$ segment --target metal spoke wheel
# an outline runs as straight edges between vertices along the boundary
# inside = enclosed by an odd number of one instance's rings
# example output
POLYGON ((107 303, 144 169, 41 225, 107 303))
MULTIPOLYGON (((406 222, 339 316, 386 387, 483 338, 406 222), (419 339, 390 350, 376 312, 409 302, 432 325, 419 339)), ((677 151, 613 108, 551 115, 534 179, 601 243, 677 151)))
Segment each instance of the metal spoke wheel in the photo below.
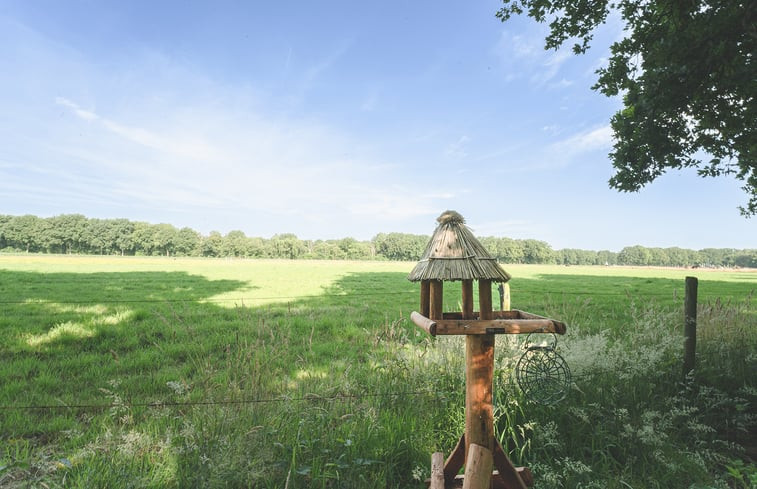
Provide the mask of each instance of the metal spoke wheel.
POLYGON ((553 404, 558 402, 566 396, 571 383, 571 374, 566 362, 555 350, 556 338, 553 334, 554 339, 552 345, 542 346, 529 346, 530 334, 526 341, 527 349, 518 361, 515 368, 516 381, 527 398, 542 404, 553 404))

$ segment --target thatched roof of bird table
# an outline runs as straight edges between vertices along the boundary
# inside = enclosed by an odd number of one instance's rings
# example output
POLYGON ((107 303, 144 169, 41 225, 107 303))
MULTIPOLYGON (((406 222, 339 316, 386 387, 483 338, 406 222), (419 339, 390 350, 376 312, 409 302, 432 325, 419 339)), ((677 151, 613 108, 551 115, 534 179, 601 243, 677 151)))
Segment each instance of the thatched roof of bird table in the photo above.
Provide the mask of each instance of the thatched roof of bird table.
POLYGON ((496 282, 506 282, 511 278, 509 274, 501 268, 497 262, 477 239, 466 225, 463 217, 457 211, 447 210, 437 218, 438 225, 431 238, 421 259, 408 276, 408 280, 412 281, 437 280, 447 281, 466 280, 490 280, 496 282))

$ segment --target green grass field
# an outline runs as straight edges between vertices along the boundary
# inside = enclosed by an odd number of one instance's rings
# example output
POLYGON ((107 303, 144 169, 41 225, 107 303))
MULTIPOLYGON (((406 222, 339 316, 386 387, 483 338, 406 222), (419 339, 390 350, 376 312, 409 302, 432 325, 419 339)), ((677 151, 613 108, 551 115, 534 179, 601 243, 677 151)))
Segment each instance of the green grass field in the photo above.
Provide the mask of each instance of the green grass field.
MULTIPOLYGON (((423 487, 432 451, 449 452, 462 432, 464 397, 462 338, 428 338, 406 319, 419 302, 418 286, 405 279, 413 263, 289 261, 19 255, 0 258, 0 487, 330 487, 423 487)), ((537 405, 522 395, 509 375, 521 352, 523 338, 501 337, 497 340, 496 430, 515 463, 532 467, 537 488, 700 488, 751 487, 757 480, 754 458, 757 347, 756 272, 509 265, 513 307, 565 321, 570 329, 558 344, 573 372, 573 386, 565 400, 554 406, 537 405), (681 379, 684 276, 699 277, 699 322, 697 367, 694 378, 681 379)), ((445 310, 460 310, 460 284, 445 284, 445 310)))

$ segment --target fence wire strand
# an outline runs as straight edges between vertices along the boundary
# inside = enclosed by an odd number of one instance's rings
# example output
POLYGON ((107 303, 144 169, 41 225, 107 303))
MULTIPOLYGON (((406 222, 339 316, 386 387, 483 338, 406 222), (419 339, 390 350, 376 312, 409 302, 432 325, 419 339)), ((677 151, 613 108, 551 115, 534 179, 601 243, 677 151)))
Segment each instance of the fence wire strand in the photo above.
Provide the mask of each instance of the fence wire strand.
MULTIPOLYGON (((425 389, 402 391, 388 393, 326 394, 310 393, 298 396, 284 396, 264 398, 216 400, 180 401, 124 402, 117 402, 98 404, 71 404, 43 405, 0 405, 0 411, 53 411, 72 410, 90 412, 111 409, 119 409, 146 408, 151 409, 170 408, 220 406, 279 403, 292 402, 349 401, 363 399, 384 399, 404 397, 417 397, 426 396, 438 398, 464 394, 465 388, 464 380, 461 379, 460 389, 453 390, 425 389)), ((495 368, 495 380, 493 388, 495 395, 495 405, 502 391, 511 392, 521 389, 514 375, 508 373, 498 378, 496 372, 502 370, 495 368)), ((595 380, 598 375, 608 375, 608 372, 571 374, 571 387, 581 382, 595 380)), ((625 373, 634 374, 638 371, 630 367, 623 369, 615 369, 616 374, 625 373)))
MULTIPOLYGON (((209 298, 189 298, 183 299, 177 298, 111 299, 98 301, 86 300, 60 300, 50 301, 42 299, 10 300, 0 300, 0 305, 13 305, 50 304, 103 305, 129 303, 161 303, 165 304, 178 303, 211 303, 234 302, 281 301, 293 301, 317 299, 347 299, 355 297, 365 298, 370 297, 378 297, 410 295, 417 295, 417 290, 410 291, 353 293, 306 295, 271 296, 253 297, 209 298)), ((561 291, 552 293, 539 291, 539 295, 551 298, 565 296, 591 297, 596 296, 608 297, 645 298, 676 298, 675 293, 654 294, 611 292, 577 291, 561 291)), ((739 297, 719 295, 705 298, 701 300, 710 301, 739 299, 739 297)), ((530 293, 527 291, 521 291, 524 295, 530 293)), ((682 294, 678 299, 683 300, 682 294)))
POLYGON ((102 410, 122 408, 140 408, 186 407, 224 405, 235 405, 288 402, 308 402, 350 400, 374 398, 385 398, 412 397, 433 394, 437 397, 453 393, 429 389, 423 390, 394 392, 390 393, 336 394, 309 394, 301 396, 286 396, 267 398, 211 401, 164 401, 142 402, 118 402, 102 404, 70 404, 48 405, 0 405, 0 410, 6 411, 37 410, 53 411, 66 410, 98 411, 102 410))

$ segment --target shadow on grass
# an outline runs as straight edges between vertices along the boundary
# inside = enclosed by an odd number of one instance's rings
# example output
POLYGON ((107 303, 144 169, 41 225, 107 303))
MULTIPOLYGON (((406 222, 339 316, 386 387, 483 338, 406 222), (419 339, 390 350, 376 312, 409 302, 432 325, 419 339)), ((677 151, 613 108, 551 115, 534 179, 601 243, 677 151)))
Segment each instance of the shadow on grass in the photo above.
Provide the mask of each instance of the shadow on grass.
MULTIPOLYGON (((223 325, 234 318, 234 311, 214 304, 200 302, 215 295, 249 286, 246 282, 231 280, 209 280, 204 277, 183 272, 61 273, 41 273, 0 270, 0 329, 4 338, 0 350, 0 405, 45 405, 108 404, 121 395, 115 391, 102 391, 118 384, 122 386, 122 394, 138 401, 150 402, 170 394, 165 382, 191 377, 202 368, 194 359, 202 356, 205 350, 220 351, 228 340, 228 328, 212 328, 217 324, 223 325)), ((10 411, 0 422, 0 434, 46 431, 71 427, 70 419, 64 422, 44 411, 10 411)), ((62 414, 69 416, 76 411, 62 414)))
MULTIPOLYGON (((168 304, 176 305, 175 309, 181 309, 187 304, 196 304, 217 294, 236 290, 249 285, 244 282, 233 280, 209 280, 204 277, 183 272, 53 273, 41 273, 0 270, 0 329, 4 330, 6 340, 2 350, 14 350, 43 345, 51 346, 58 342, 71 346, 70 341, 78 336, 84 338, 94 338, 102 331, 125 325, 143 318, 151 309, 168 304)), ((212 310, 217 306, 210 304, 202 306, 212 310)))
MULTIPOLYGON (((554 318, 569 323, 579 321, 583 330, 588 332, 618 328, 630 323, 635 309, 650 307, 683 310, 685 283, 683 279, 575 274, 545 274, 536 279, 515 277, 510 281, 511 307, 554 318)), ((419 310, 419 284, 408 282, 404 273, 361 273, 348 275, 334 283, 324 296, 304 302, 311 307, 332 307, 340 304, 365 302, 367 307, 387 314, 408 317, 411 310, 419 310)), ((701 307, 716 303, 742 303, 754 295, 755 288, 753 283, 709 280, 705 277, 699 280, 699 303, 701 307)), ((460 282, 444 282, 444 311, 461 311, 460 282)), ((492 302, 496 310, 500 307, 500 297, 496 284, 492 284, 492 302)), ((474 285, 474 295, 477 302, 478 288, 474 285)))
POLYGON ((0 293, 2 293, 2 303, 39 301, 62 302, 114 302, 167 301, 187 301, 204 299, 216 294, 235 290, 247 285, 245 282, 233 280, 209 280, 204 277, 183 272, 157 272, 149 271, 85 273, 39 273, 35 272, 0 270, 0 293))

